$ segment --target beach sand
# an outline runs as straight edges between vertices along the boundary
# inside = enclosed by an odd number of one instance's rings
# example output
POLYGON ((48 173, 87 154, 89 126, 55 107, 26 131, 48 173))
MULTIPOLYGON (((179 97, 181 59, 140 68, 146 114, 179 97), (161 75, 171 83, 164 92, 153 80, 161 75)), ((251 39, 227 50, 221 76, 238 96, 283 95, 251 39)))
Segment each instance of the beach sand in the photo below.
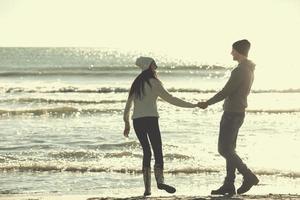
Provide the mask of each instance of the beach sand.
POLYGON ((236 200, 271 200, 275 199, 280 200, 298 200, 300 199, 300 195, 298 194, 268 194, 266 195, 236 195, 231 197, 221 196, 175 196, 147 197, 139 196, 123 198, 107 197, 99 197, 91 195, 65 195, 49 196, 19 195, 0 196, 0 200, 137 200, 141 199, 154 200, 225 200, 229 199, 236 200))

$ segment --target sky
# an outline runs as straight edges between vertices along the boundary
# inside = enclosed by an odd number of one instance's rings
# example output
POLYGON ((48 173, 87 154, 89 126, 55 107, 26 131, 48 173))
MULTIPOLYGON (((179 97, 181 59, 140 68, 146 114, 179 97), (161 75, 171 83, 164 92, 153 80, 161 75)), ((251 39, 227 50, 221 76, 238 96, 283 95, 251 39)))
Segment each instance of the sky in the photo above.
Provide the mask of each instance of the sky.
POLYGON ((259 63, 265 66, 268 71, 275 65, 290 69, 300 68, 299 54, 300 38, 300 0, 294 0, 160 0, 0 0, 0 47, 15 46, 19 47, 52 46, 99 47, 116 48, 131 51, 152 52, 193 62, 210 64, 217 63, 232 63, 230 53, 232 43, 237 40, 247 38, 252 44, 249 56, 259 63))

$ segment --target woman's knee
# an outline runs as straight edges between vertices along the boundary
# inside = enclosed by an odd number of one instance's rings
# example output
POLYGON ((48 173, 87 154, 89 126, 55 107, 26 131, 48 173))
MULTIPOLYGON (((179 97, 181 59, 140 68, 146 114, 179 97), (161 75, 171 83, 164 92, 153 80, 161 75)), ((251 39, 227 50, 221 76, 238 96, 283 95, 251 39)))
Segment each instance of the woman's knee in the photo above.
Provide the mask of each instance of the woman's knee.
POLYGON ((155 166, 163 169, 164 168, 164 164, 163 160, 155 160, 155 166))
POLYGON ((232 148, 228 148, 220 146, 219 145, 218 150, 219 154, 225 158, 229 157, 234 154, 234 150, 230 149, 232 148))
POLYGON ((151 156, 151 151, 149 152, 144 152, 143 157, 143 166, 148 167, 150 167, 151 162, 151 158, 152 154, 151 156))
POLYGON ((150 149, 143 149, 143 154, 144 158, 151 159, 152 154, 150 149))

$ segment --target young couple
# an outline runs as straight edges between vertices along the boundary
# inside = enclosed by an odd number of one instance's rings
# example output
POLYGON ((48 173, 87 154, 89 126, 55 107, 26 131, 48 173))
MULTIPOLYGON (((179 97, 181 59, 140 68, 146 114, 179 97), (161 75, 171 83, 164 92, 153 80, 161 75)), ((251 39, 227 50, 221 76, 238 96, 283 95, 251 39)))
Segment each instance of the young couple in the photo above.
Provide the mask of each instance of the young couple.
POLYGON ((150 142, 153 150, 155 162, 154 169, 154 173, 158 189, 164 190, 170 193, 175 193, 176 189, 165 183, 163 171, 164 167, 162 148, 161 135, 158 122, 157 99, 159 97, 168 102, 176 106, 190 108, 198 107, 205 109, 209 106, 225 99, 223 107, 224 110, 220 125, 218 145, 218 152, 226 159, 226 170, 227 174, 223 184, 219 189, 210 191, 214 195, 225 195, 242 194, 248 191, 253 186, 258 184, 259 180, 255 175, 243 162, 239 156, 235 152, 237 138, 239 129, 243 123, 245 115, 245 109, 247 106, 247 97, 250 91, 254 77, 254 70, 255 64, 248 60, 248 54, 250 47, 250 42, 247 40, 240 40, 232 44, 232 50, 231 54, 234 60, 238 62, 238 66, 232 70, 230 78, 223 89, 207 101, 195 104, 184 101, 171 95, 163 86, 156 74, 157 66, 153 58, 147 57, 139 57, 135 64, 143 70, 132 83, 124 112, 124 120, 125 124, 124 135, 127 138, 130 130, 129 113, 133 102, 134 108, 132 117, 134 129, 143 150, 143 164, 142 169, 145 188, 144 196, 151 195, 151 169, 150 165, 151 157, 151 153, 150 142), (243 176, 243 183, 236 191, 234 185, 236 168, 243 176))

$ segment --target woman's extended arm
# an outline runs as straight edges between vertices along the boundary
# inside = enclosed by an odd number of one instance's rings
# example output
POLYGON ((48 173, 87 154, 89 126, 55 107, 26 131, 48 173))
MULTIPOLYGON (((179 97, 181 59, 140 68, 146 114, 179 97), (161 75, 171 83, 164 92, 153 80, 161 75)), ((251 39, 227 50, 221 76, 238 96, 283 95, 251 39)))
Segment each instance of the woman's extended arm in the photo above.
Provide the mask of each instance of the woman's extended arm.
POLYGON ((179 98, 172 96, 163 86, 161 82, 157 80, 154 80, 150 83, 152 83, 154 91, 158 94, 157 95, 167 102, 176 106, 182 107, 191 108, 197 107, 197 104, 193 104, 185 101, 179 98))

